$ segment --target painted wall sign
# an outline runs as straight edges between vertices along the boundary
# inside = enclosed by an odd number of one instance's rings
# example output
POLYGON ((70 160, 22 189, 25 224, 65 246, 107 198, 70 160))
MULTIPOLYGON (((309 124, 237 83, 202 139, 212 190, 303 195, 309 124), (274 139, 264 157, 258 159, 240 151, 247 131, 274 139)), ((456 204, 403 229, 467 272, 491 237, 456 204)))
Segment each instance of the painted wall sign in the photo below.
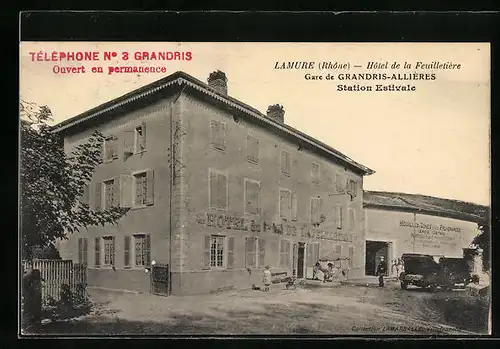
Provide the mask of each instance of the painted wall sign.
POLYGON ((457 227, 446 226, 441 224, 431 224, 419 222, 414 222, 401 220, 399 224, 400 227, 410 228, 415 230, 411 233, 412 243, 416 246, 426 248, 440 248, 445 247, 454 248, 458 246, 461 239, 460 232, 461 234, 461 228, 457 227))
POLYGON ((354 237, 353 233, 338 231, 330 231, 312 227, 311 224, 298 223, 294 224, 288 223, 278 223, 245 218, 223 214, 211 213, 207 213, 196 216, 196 223, 216 228, 236 230, 258 232, 263 232, 286 236, 294 236, 328 240, 348 242, 352 242, 354 237))

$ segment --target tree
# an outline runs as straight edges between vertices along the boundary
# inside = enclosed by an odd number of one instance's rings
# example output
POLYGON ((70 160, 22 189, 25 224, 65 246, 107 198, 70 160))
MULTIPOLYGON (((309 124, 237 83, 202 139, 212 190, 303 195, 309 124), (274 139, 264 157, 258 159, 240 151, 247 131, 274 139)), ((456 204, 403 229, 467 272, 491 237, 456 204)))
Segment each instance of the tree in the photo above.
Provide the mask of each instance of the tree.
POLYGON ((21 100, 20 107, 20 190, 22 255, 23 259, 32 259, 34 249, 51 245, 58 239, 67 239, 68 235, 90 226, 115 224, 128 210, 117 206, 100 212, 92 211, 87 203, 82 202, 84 186, 89 183, 95 169, 101 161, 101 147, 103 140, 102 134, 96 130, 85 143, 77 146, 69 155, 65 153, 61 137, 52 131, 48 123, 53 115, 47 106, 41 106, 21 100))
POLYGON ((483 270, 490 270, 490 246, 491 242, 490 225, 487 219, 483 219, 482 221, 478 223, 478 228, 480 232, 473 240, 472 244, 476 245, 483 250, 482 256, 483 256, 482 263, 483 261, 483 270))

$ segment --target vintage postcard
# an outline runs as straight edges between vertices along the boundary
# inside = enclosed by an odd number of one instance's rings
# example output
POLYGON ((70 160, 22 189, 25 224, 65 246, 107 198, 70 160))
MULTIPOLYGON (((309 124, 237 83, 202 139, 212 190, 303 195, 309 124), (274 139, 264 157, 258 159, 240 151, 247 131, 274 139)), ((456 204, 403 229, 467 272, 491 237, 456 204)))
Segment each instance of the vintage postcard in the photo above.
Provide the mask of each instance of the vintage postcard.
POLYGON ((490 333, 490 45, 486 43, 307 43, 131 42, 20 42, 21 276, 21 333, 25 335, 264 335, 320 335, 343 336, 404 335, 482 335, 490 333))

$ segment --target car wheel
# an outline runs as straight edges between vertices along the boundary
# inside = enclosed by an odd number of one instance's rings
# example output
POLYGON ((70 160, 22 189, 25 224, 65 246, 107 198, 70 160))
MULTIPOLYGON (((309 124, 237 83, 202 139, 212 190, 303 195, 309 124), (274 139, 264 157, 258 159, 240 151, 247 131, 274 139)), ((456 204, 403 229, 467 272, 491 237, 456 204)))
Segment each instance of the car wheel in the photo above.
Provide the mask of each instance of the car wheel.
POLYGON ((407 288, 408 284, 406 282, 402 281, 401 282, 401 289, 403 290, 407 290, 407 288))

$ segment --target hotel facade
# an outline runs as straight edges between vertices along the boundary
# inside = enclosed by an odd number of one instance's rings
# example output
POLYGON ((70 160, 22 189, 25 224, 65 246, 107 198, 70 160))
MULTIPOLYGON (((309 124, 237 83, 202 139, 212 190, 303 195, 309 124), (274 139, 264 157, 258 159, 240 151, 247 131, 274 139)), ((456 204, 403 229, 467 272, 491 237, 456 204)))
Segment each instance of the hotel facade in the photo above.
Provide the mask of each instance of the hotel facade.
POLYGON ((285 124, 283 106, 271 104, 265 114, 229 96, 226 75, 218 70, 210 75, 206 84, 183 72, 178 72, 56 125, 53 131, 62 135, 66 152, 86 141, 96 129, 106 137, 102 148, 103 160, 84 189, 82 200, 97 211, 117 204, 130 210, 114 225, 88 228, 57 244, 62 258, 88 265, 88 285, 106 288, 149 292, 151 288, 151 265, 169 265, 165 280, 168 289, 163 293, 178 295, 203 293, 231 287, 249 287, 260 282, 263 268, 269 264, 272 272, 311 278, 313 266, 318 259, 340 259, 339 265, 352 279, 365 276, 365 214, 363 206, 363 177, 375 172, 327 145, 285 124))

